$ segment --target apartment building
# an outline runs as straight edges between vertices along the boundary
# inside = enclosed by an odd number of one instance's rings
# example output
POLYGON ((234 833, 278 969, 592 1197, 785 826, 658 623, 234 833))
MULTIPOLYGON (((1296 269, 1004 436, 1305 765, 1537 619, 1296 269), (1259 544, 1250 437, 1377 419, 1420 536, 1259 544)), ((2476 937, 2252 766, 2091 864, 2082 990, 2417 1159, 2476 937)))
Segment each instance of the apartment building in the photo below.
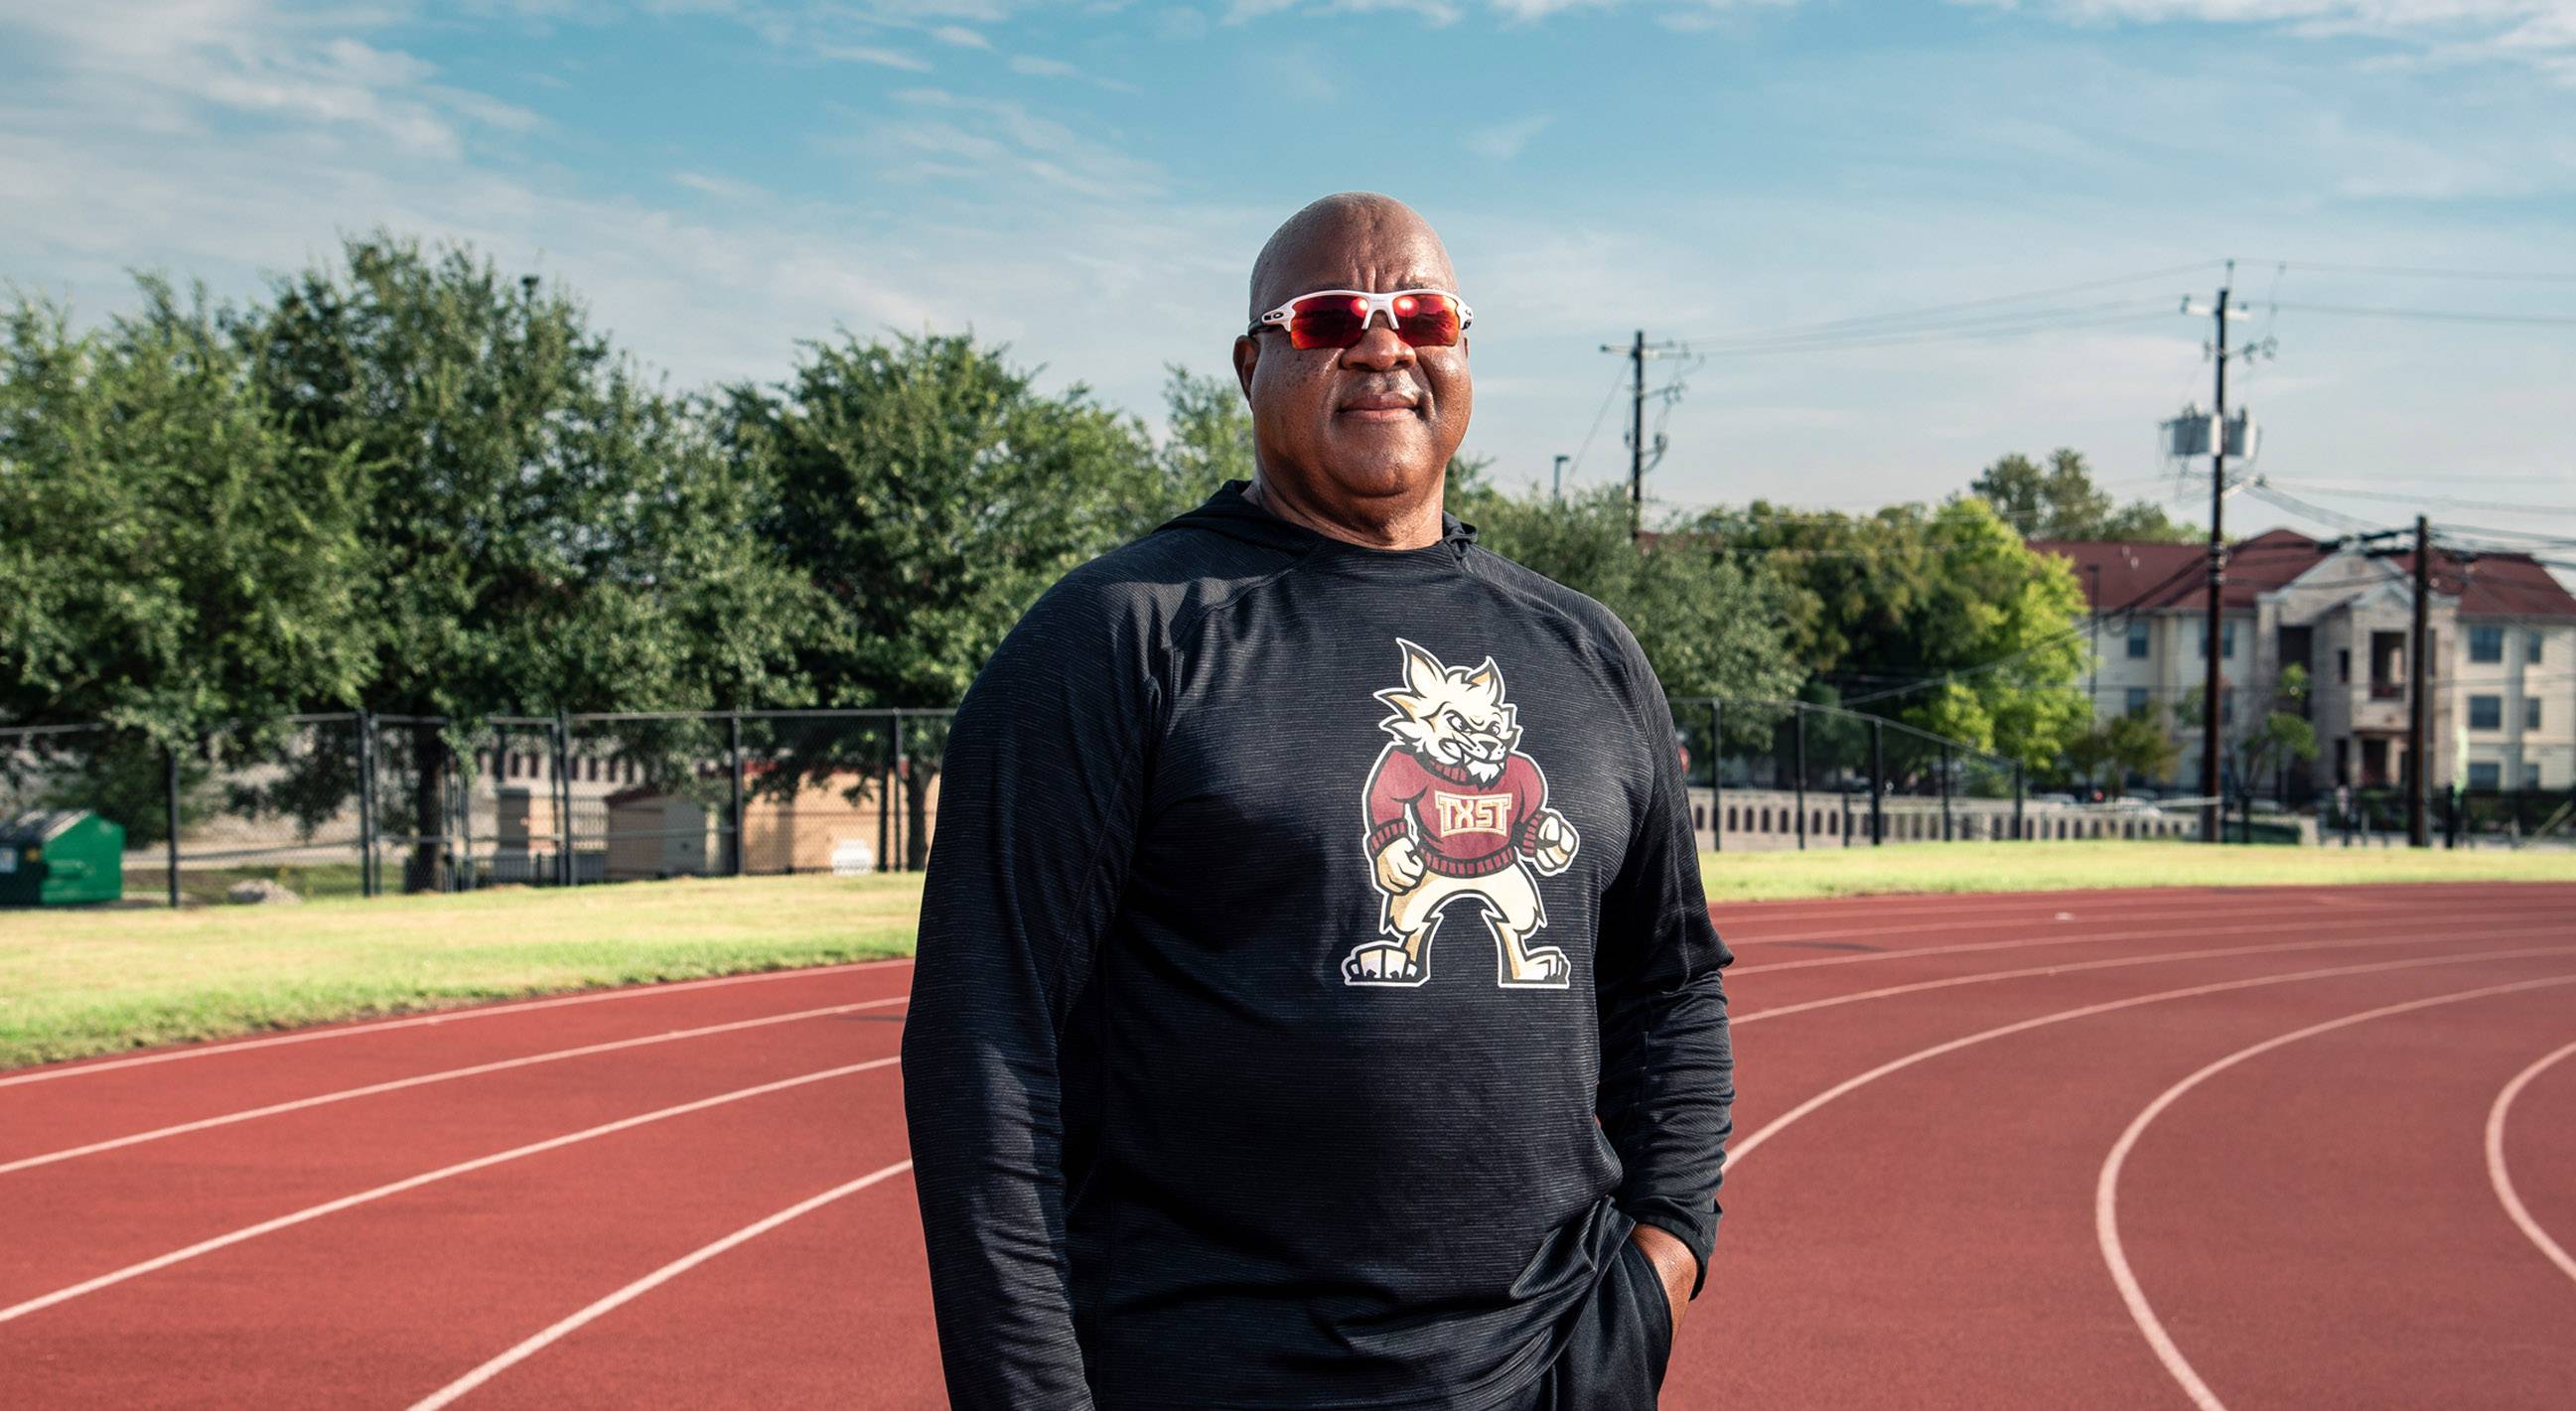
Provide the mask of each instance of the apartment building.
MULTIPOLYGON (((2336 785, 2395 786, 2407 779, 2413 562, 2410 554, 2378 559, 2278 529, 2233 546, 2222 598, 2221 732, 2237 738, 2277 708, 2305 714, 2318 731, 2319 757, 2278 782, 2295 800, 2336 785), (2281 694, 2282 671, 2293 663, 2307 669, 2307 699, 2295 703, 2281 694)), ((2430 706, 2428 778, 2436 788, 2564 789, 2576 785, 2576 597, 2528 556, 2482 555, 2465 562, 2437 552, 2428 615, 2430 706)), ((2068 559, 2088 597, 2094 661, 2085 683, 2096 714, 2146 710, 2168 729, 2179 750, 2170 785, 2188 786, 2200 779, 2200 729, 2174 717, 2173 707, 2202 684, 2205 665, 2205 545, 2036 541, 2033 547, 2068 559)))

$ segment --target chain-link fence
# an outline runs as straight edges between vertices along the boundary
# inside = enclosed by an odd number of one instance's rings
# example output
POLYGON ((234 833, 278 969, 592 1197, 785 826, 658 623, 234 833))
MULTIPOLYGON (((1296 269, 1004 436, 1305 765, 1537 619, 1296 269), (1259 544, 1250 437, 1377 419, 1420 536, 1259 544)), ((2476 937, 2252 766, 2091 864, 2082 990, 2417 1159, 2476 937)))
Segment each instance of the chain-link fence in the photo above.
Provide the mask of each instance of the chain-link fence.
POLYGON ((0 828, 23 815, 85 809, 123 829, 123 891, 176 904, 227 900, 237 889, 281 886, 302 897, 562 885, 692 876, 910 871, 924 866, 937 825, 940 768, 952 711, 880 709, 721 713, 676 712, 497 717, 471 725, 438 718, 356 713, 311 715, 228 727, 171 748, 140 731, 82 724, 0 730, 0 828))
MULTIPOLYGON (((2576 789, 2532 790, 2433 789, 2427 798, 2426 825, 2432 844, 2443 847, 2576 848, 2576 789)), ((2316 815, 2321 841, 2330 846, 2406 846, 2409 836, 2408 798, 2402 788, 2344 788, 2320 796, 2316 815)))
MULTIPOLYGON (((866 709, 501 716, 478 722, 368 713, 319 714, 231 726, 170 748, 139 731, 90 724, 0 729, 0 824, 31 810, 90 810, 124 829, 125 893, 179 903, 221 901, 239 888, 281 885, 303 896, 571 885, 696 876, 919 871, 937 834, 941 767, 952 710, 866 709)), ((2199 836, 2196 810, 2089 811, 2065 799, 2031 796, 2015 761, 1887 719, 1802 701, 1675 699, 1673 746, 1684 758, 1694 825, 1710 849, 1845 847, 1886 842, 2199 836)), ((2521 838, 2565 832, 2564 796, 2476 796, 2459 804, 2453 836, 2521 838)), ((2369 795, 2320 832, 2403 830, 2402 801, 2369 795)))
POLYGON ((1813 702, 1699 698, 1672 701, 1677 746, 1684 754, 1694 819, 1704 846, 1720 851, 1865 846, 1888 842, 2198 838, 2203 827, 2197 810, 2134 808, 2113 812, 2085 808, 2069 797, 2032 797, 2023 768, 2011 759, 1897 722, 1813 702))

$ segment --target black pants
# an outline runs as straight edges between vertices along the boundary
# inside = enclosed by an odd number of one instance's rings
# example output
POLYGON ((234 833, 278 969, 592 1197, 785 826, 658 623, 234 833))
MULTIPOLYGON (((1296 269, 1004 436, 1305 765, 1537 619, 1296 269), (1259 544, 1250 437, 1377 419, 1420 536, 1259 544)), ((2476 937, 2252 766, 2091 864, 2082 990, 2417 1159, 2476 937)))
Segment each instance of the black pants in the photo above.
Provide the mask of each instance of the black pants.
POLYGON ((1627 1241, 1590 1300, 1578 1310, 1570 1337, 1555 1363, 1508 1411, 1653 1411, 1671 1350, 1672 1324, 1667 1293, 1650 1259, 1633 1241, 1627 1241))

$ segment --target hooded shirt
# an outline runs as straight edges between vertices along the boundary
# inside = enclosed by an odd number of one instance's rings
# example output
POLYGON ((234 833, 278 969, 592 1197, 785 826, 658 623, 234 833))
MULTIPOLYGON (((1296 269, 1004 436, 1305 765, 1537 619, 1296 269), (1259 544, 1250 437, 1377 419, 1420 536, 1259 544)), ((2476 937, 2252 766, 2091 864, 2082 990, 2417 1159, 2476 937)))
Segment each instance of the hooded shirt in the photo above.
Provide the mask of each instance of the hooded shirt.
POLYGON ((1473 527, 1445 514, 1439 543, 1410 551, 1354 546, 1268 514, 1231 481, 1196 510, 1066 576, 1022 619, 976 681, 952 725, 902 1058, 907 1110, 949 1395, 960 1408, 1492 1408, 1537 1380, 1639 1221, 1671 1231, 1707 1269, 1734 1086, 1721 970, 1732 960, 1709 919, 1667 701, 1628 630, 1596 602, 1478 547, 1473 527))

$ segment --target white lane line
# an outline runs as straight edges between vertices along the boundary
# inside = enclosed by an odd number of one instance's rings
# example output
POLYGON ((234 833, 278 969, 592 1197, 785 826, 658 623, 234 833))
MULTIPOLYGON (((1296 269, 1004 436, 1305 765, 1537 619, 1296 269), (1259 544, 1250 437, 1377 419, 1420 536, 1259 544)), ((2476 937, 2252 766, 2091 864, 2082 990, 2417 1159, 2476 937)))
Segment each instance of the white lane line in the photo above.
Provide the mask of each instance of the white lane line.
POLYGON ((751 973, 689 981, 630 986, 541 999, 447 1009, 406 1016, 353 1022, 335 1027, 265 1037, 217 1042, 119 1059, 71 1062, 65 1065, 0 1076, 0 1087, 74 1078, 144 1066, 280 1046, 362 1036, 415 1027, 432 1026, 561 1007, 658 996, 735 985, 817 977, 913 964, 911 956, 889 959, 751 973))
MULTIPOLYGON (((1827 997, 1755 1011, 1735 1018, 1732 1023, 1741 1024, 1846 1004, 1938 989, 1990 982, 2178 961, 2319 950, 2354 949, 2429 942, 2420 933, 2406 936, 2370 939, 2342 938, 2123 957, 2073 964, 2064 964, 1998 972, 1984 972, 1827 997)), ((2562 934, 2562 928, 2550 927, 2524 931, 2492 932, 2488 939, 2511 939, 2562 934)))
MULTIPOLYGON (((1962 930, 2001 930, 2053 923, 2074 934, 2020 939, 2000 944, 2015 945, 2078 943, 2103 938, 2081 935, 2082 927, 2109 919, 2098 912, 2089 916, 2070 912, 2056 918, 2048 915, 1991 916, 1941 923, 1893 926, 1863 925, 1836 930, 1763 935, 1727 942, 1730 948, 1851 938, 1875 938, 1892 941, 1913 935, 1962 930)), ((2284 921, 2315 920, 2317 910, 2310 902, 2284 898, 2267 905, 2245 905, 2210 909, 2210 919, 2246 920, 2272 918, 2284 921)), ((2202 918, 2187 914, 2166 912, 2155 930, 2126 933, 2133 936, 2200 933, 2202 918)), ((1758 968, 1785 968, 1790 964, 1840 963, 1890 956, 1944 954, 1949 947, 1916 947, 1809 962, 1782 962, 1758 968)), ((2351 920, 2422 921, 2429 916, 2447 916, 2438 903, 2427 900, 2416 909, 2383 907, 2379 916, 2351 920)))
POLYGON ((442 1180, 648 1124, 733 1102, 897 1064, 900 1056, 891 1056, 765 1083, 644 1113, 443 1167, 232 1231, 1 1309, 1 1324, 137 1277, 289 1227, 442 1180))
POLYGON ((2576 1259, 2541 1227, 2520 1198, 2511 1179, 2504 1157, 2504 1136, 2508 1112, 2524 1088, 2548 1068, 2576 1053, 2576 1043, 2570 1043, 2540 1058, 2509 1081, 2499 1093, 2490 1110, 2485 1129, 2485 1154, 2490 1181, 2506 1212, 2521 1231, 2567 1276, 2576 1280, 2576 1259))
MULTIPOLYGON (((1902 960, 1914 957, 1962 954, 2052 946, 2074 946, 2126 941, 2268 933, 2305 928, 2296 923, 2315 923, 2314 913, 2305 910, 2262 924, 2220 927, 2182 926, 2137 931, 2043 937, 1867 952, 1745 966, 1729 966, 1725 973, 1729 979, 1756 973, 1902 960)), ((2389 926, 2406 926, 2420 934, 2424 928, 2423 917, 2390 917, 2339 921, 2342 928, 2367 931, 2389 926)))
POLYGON ((908 1003, 908 995, 822 1007, 550 1051, 375 1083, 213 1116, 77 1146, 0 1162, 0 1175, 185 1134, 349 1100, 487 1074, 628 1049, 908 1003))
POLYGON ((910 1170, 914 1162, 907 1159, 820 1193, 710 1243, 634 1281, 535 1334, 414 1404, 410 1411, 437 1411, 570 1333, 714 1257, 830 1203, 910 1170))
POLYGON ((2127 1260, 2117 1227, 2117 1186, 2127 1158, 2146 1129, 2176 1101, 2209 1078, 2257 1056, 2316 1035, 2386 1017, 2469 1000, 2576 982, 2576 973, 2488 986, 2388 1005, 2303 1027, 2248 1046, 2206 1065, 2165 1090, 2138 1113, 2113 1146, 2098 1173, 2095 1204, 2096 1243, 2136 1325, 2162 1364, 2200 1411, 2225 1411, 2224 1405, 2188 1361, 2153 1310, 2127 1260))
POLYGON ((1809 1098, 1755 1132, 1726 1156, 1726 1170, 1732 1174, 1751 1153, 1799 1120, 1831 1102, 1877 1080, 1937 1057, 1998 1038, 2081 1018, 2154 1003, 2276 984, 2472 961, 2570 953, 2576 947, 2556 945, 2419 958, 2263 976, 2163 991, 2068 1009, 1984 1030, 1928 1047, 1874 1067, 1809 1098))

